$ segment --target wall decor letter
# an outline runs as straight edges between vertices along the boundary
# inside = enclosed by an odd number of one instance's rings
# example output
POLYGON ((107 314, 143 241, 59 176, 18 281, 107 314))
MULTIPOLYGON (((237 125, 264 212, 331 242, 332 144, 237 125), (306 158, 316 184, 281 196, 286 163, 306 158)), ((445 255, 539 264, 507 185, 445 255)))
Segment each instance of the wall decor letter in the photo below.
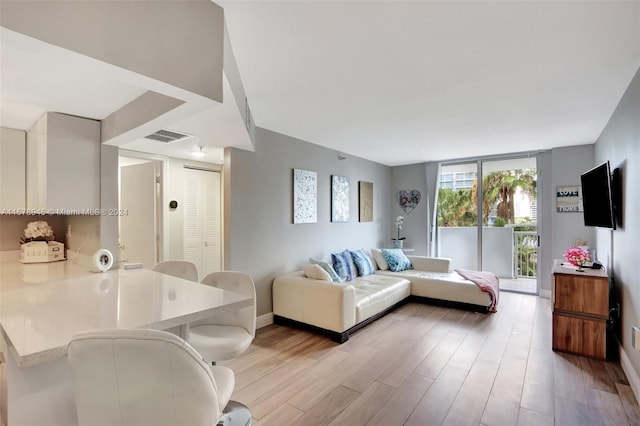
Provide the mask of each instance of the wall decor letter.
POLYGON ((582 195, 581 186, 558 186, 556 192, 556 198, 557 212, 582 212, 583 210, 582 195))

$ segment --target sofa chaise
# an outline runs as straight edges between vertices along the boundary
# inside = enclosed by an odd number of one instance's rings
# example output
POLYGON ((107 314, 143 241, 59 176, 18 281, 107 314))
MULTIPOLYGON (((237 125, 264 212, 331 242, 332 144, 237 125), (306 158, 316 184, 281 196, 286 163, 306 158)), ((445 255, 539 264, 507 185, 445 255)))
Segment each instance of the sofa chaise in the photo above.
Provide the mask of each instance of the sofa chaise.
POLYGON ((489 293, 484 292, 473 282, 452 271, 450 259, 418 256, 408 256, 413 268, 397 272, 377 268, 374 273, 358 277, 343 283, 337 283, 327 279, 311 279, 303 270, 287 273, 276 277, 273 283, 273 311, 275 324, 300 326, 328 334, 335 342, 344 343, 349 339, 349 335, 404 303, 408 301, 417 301, 466 309, 487 314, 494 303, 489 293))

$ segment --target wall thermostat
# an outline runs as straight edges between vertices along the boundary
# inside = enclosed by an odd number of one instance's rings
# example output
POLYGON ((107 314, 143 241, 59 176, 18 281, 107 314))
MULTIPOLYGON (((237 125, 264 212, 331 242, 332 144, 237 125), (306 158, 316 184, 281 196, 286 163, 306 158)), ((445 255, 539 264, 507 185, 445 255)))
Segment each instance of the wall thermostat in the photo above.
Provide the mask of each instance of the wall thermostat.
POLYGON ((176 209, 178 206, 178 202, 174 200, 172 200, 171 202, 170 200, 169 207, 172 209, 176 209))

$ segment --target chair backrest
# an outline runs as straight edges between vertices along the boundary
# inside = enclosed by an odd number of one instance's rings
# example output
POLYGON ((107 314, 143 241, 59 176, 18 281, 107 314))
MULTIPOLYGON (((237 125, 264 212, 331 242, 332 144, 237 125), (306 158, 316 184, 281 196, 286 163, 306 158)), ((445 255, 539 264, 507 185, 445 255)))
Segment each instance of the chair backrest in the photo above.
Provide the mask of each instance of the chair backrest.
POLYGON ((232 311, 225 311, 213 317, 203 320, 204 323, 223 325, 237 325, 243 327, 255 338, 256 322, 256 295, 254 282, 248 274, 242 272, 232 271, 222 271, 208 274, 201 281, 201 283, 248 296, 252 298, 252 302, 251 306, 232 311))
POLYGON ((68 346, 68 359, 73 381, 79 424, 96 426, 103 425, 215 425, 222 414, 217 387, 210 369, 197 352, 182 339, 168 332, 153 330, 104 329, 79 333, 74 336, 68 346))
POLYGON ((198 275, 197 266, 192 262, 184 260, 168 260, 157 263, 153 268, 154 271, 169 275, 176 277, 198 282, 198 275))

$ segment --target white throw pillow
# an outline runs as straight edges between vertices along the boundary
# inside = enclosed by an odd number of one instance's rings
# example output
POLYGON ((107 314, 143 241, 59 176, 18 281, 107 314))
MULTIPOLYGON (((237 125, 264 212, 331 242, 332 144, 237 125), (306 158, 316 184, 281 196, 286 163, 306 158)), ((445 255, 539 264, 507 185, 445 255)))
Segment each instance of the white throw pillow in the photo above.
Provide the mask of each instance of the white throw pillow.
POLYGON ((306 264, 303 268, 304 273, 306 277, 313 279, 332 282, 331 277, 328 272, 323 269, 320 265, 316 264, 306 264))
POLYGON ((380 270, 388 270, 389 266, 385 258, 382 253, 381 249, 373 248, 372 247, 371 252, 371 253, 377 265, 380 270))

